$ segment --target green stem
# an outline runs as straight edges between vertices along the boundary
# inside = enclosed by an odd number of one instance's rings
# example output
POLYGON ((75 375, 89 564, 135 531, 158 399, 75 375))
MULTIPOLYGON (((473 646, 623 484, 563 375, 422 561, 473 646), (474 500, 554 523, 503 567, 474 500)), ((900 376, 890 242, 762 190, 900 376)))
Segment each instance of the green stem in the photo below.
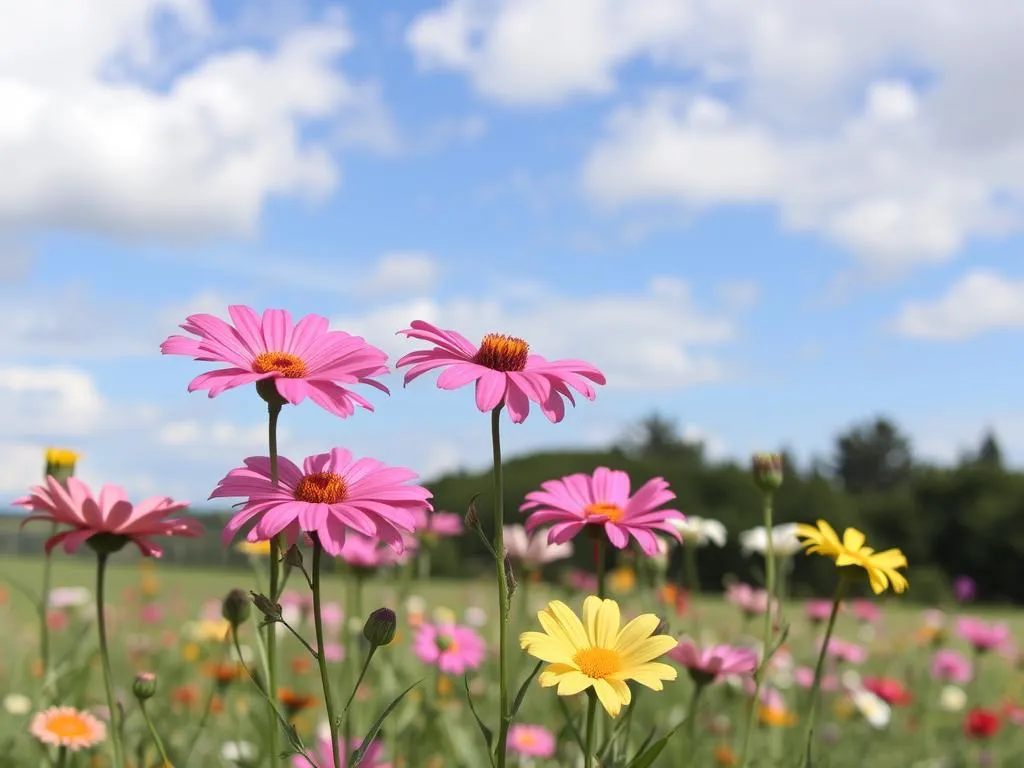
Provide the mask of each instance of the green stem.
POLYGON ((817 714, 819 696, 825 661, 828 651, 829 644, 835 625, 838 612, 845 590, 847 579, 841 571, 833 601, 832 607, 816 665, 814 678, 811 689, 807 715, 805 719, 807 723, 805 746, 801 762, 801 766, 809 766, 811 762, 811 756, 815 723, 817 714))
POLYGON ((751 737, 756 716, 756 709, 765 673, 771 657, 773 608, 775 591, 775 557, 773 537, 773 494, 767 491, 764 495, 764 522, 766 534, 766 544, 765 563, 767 603, 764 622, 762 658, 755 673, 755 689, 749 705, 739 768, 746 768, 751 737))
MULTIPOLYGON (((277 434, 277 425, 282 405, 268 402, 268 442, 271 483, 276 486, 279 481, 277 434)), ((268 624, 266 628, 266 641, 268 688, 268 699, 274 703, 277 699, 277 648, 276 625, 268 624)), ((280 545, 276 536, 270 539, 269 568, 269 596, 272 602, 276 602, 279 596, 279 562, 281 558, 280 545)), ((279 760, 279 730, 276 723, 276 709, 272 704, 268 711, 269 722, 270 758, 270 768, 276 768, 279 760)))
POLYGON ((363 665, 350 694, 343 709, 343 715, 348 712, 356 693, 364 678, 371 662, 374 656, 378 646, 371 645, 363 665))
POLYGON ((700 624, 698 602, 700 591, 700 585, 696 560, 696 543, 685 542, 683 546, 687 584, 690 592, 690 609, 692 613, 692 631, 695 642, 700 642, 700 624))
MULTIPOLYGON (((324 648, 324 637, 321 606, 321 560, 323 548, 318 536, 314 533, 313 538, 312 572, 311 578, 312 584, 314 623, 317 647, 316 657, 318 662, 324 696, 330 734, 333 759, 333 765, 342 766, 339 739, 339 725, 335 714, 334 701, 330 684, 330 678, 324 648)), ((346 743, 346 759, 349 747, 346 743)))
POLYGON ((696 765, 696 760, 697 752, 696 748, 697 738, 697 714, 700 698, 706 685, 695 683, 695 687, 691 699, 687 716, 688 747, 690 756, 690 766, 696 765))
POLYGON ((507 739, 510 722, 510 711, 508 681, 508 656, 507 641, 509 618, 509 596, 504 561, 505 548, 504 543, 504 509, 502 463, 500 441, 500 415, 503 405, 499 405, 491 411, 492 450, 493 460, 494 524, 494 551, 496 567, 499 615, 499 716, 500 720, 498 739, 495 748, 498 768, 507 768, 507 739))
MULTIPOLYGON (((45 687, 48 678, 50 657, 50 640, 47 616, 49 605, 49 598, 51 590, 51 582, 52 560, 51 554, 46 554, 44 560, 42 591, 39 600, 40 638, 40 650, 42 666, 42 675, 43 687, 45 687)), ((51 528, 51 537, 56 534, 58 524, 54 523, 51 528)))
POLYGON ((102 665, 106 695, 109 712, 109 732, 114 768, 124 768, 125 764, 121 738, 119 713, 115 698, 106 631, 104 594, 106 566, 109 554, 105 552, 97 552, 96 600, 97 624, 99 639, 99 647, 102 665))
POLYGON ((597 715, 596 711, 597 697, 593 690, 588 690, 588 700, 587 719, 584 755, 585 760, 584 764, 585 768, 594 768, 594 747, 597 715))
POLYGON ((156 729, 146 708, 144 701, 139 700, 139 706, 147 726, 163 763, 164 768, 171 768, 172 764, 168 756, 161 738, 156 729))
POLYGON ((58 749, 58 754, 56 762, 56 768, 64 768, 66 764, 68 751, 66 747, 62 746, 58 749))
POLYGON ((597 585, 598 597, 603 600, 607 595, 606 553, 605 535, 603 529, 594 539, 594 548, 593 548, 597 581, 597 585))

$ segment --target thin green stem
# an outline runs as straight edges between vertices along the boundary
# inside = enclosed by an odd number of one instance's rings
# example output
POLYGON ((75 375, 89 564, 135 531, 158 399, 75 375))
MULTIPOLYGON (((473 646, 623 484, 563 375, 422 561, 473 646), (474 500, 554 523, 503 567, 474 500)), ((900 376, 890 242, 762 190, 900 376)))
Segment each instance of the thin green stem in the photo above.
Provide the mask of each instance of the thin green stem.
POLYGON ((594 750, 597 715, 596 709, 597 701, 597 697, 593 690, 588 690, 588 702, 586 732, 584 752, 584 764, 585 768, 594 768, 594 761, 595 755, 594 750))
POLYGON ((696 765, 697 749, 696 751, 697 735, 697 714, 700 698, 706 685, 695 683, 695 687, 691 699, 687 716, 688 747, 690 756, 689 761, 691 766, 696 765))
MULTIPOLYGON (((50 641, 47 615, 51 588, 52 560, 51 553, 46 553, 44 560, 44 565, 42 581, 42 590, 39 600, 40 640, 40 651, 42 667, 42 674, 41 678, 45 688, 50 667, 50 641)), ((51 537, 56 534, 58 524, 54 523, 51 528, 51 537)))
MULTIPOLYGON (((278 420, 282 405, 268 402, 268 442, 271 483, 276 486, 279 480, 277 434, 278 420)), ((268 624, 266 628, 267 671, 269 692, 268 701, 277 702, 277 648, 276 625, 268 624)), ((277 536, 270 539, 269 568, 269 596, 272 602, 276 602, 279 596, 279 566, 281 557, 280 546, 277 536)), ((270 763, 271 768, 276 768, 279 762, 279 730, 275 722, 276 708, 271 704, 268 715, 269 719, 270 763)))
POLYGON ((606 551, 606 546, 603 529, 594 537, 594 542, 593 549, 597 582, 597 587, 598 597, 603 600, 607 597, 606 551))
POLYGON ((164 768, 171 768, 172 764, 168 756, 161 738, 158 733, 146 708, 144 701, 139 700, 139 707, 163 763, 164 768))
POLYGON ((100 654, 104 678, 105 689, 109 713, 110 726, 109 730, 111 749, 115 768, 125 768, 123 747, 121 737, 119 712, 114 694, 113 679, 111 669, 106 630, 104 597, 106 566, 109 555, 105 552, 97 552, 96 600, 97 622, 100 654))
MULTIPOLYGON (((333 765, 342 766, 339 739, 339 725, 335 713, 334 701, 330 683, 330 677, 324 650, 324 636, 321 606, 321 562, 323 547, 318 536, 313 534, 312 573, 311 577, 312 587, 314 620, 317 649, 316 657, 318 662, 324 696, 330 734, 333 759, 333 765)), ((346 743, 346 759, 348 750, 346 743)))
POLYGON ((499 405, 491 411, 492 451, 493 459, 494 525, 494 550, 496 567, 499 615, 499 731, 497 743, 495 747, 498 768, 506 768, 507 760, 507 738, 511 718, 510 713, 508 679, 508 655, 507 641, 509 618, 509 595, 504 560, 505 549, 504 542, 504 509, 502 463, 500 441, 500 414, 503 406, 499 405))
POLYGON ((376 652, 378 646, 371 645, 363 665, 350 694, 343 709, 343 715, 348 712, 356 693, 364 678, 369 667, 370 663, 376 652))
POLYGON ((846 576, 840 570, 840 575, 833 601, 832 607, 815 668, 815 673, 809 696, 808 712, 805 720, 807 724, 805 740, 805 747, 801 761, 801 766, 807 766, 811 764, 813 738, 824 666, 830 640, 835 626, 836 620, 847 582, 846 576))
POLYGON ((695 641, 700 642, 700 622, 698 605, 700 593, 700 585, 696 559, 697 542, 685 542, 683 546, 684 560, 684 565, 686 573, 687 584, 690 594, 689 604, 692 615, 692 631, 695 641))
POLYGON ((56 768, 64 768, 66 764, 68 751, 66 747, 62 746, 58 749, 58 754, 56 762, 56 768))

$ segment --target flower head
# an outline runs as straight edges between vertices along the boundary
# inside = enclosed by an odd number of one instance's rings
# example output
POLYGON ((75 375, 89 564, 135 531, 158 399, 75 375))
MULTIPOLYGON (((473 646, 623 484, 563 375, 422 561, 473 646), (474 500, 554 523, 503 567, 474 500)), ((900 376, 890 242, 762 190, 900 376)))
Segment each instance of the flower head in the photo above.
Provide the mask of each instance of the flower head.
POLYGON ((29 732, 45 745, 63 747, 73 751, 91 747, 103 741, 106 736, 106 725, 89 713, 65 706, 55 706, 38 713, 33 717, 29 726, 29 732))
POLYGON ((823 599, 813 599, 805 602, 805 612, 808 618, 812 623, 819 624, 828 620, 830 616, 832 608, 832 601, 823 599))
POLYGON ((954 580, 953 587, 954 595, 956 600, 961 603, 971 602, 974 598, 976 593, 976 583, 971 577, 964 575, 960 575, 954 580))
POLYGON ((548 759, 554 756, 557 744, 554 734, 546 728, 540 725, 522 724, 515 724, 510 727, 508 734, 508 747, 511 752, 517 753, 525 757, 548 759))
POLYGON ((357 570, 366 571, 375 571, 382 567, 393 565, 399 561, 402 556, 378 539, 372 539, 349 531, 340 552, 339 558, 357 570))
POLYGON ((129 541, 135 544, 144 556, 160 557, 163 549, 152 540, 156 536, 175 536, 198 537, 204 529, 198 521, 187 517, 168 517, 173 513, 187 508, 188 502, 176 502, 168 497, 152 497, 133 505, 128 500, 123 488, 115 485, 104 485, 96 498, 85 483, 73 477, 66 478, 66 487, 51 476, 46 478, 45 484, 32 487, 28 496, 17 499, 12 504, 33 510, 22 522, 41 520, 71 527, 48 538, 44 547, 47 554, 60 543, 68 554, 75 552, 82 543, 94 539, 93 546, 101 546, 108 552, 114 552, 129 541))
POLYGON ((482 664, 486 653, 486 646, 484 641, 474 629, 450 623, 436 624, 423 622, 419 627, 413 643, 413 650, 423 663, 435 665, 445 674, 462 675, 469 669, 476 669, 482 664))
POLYGON ((877 729, 883 729, 889 725, 892 713, 890 704, 881 696, 865 688, 855 688, 850 691, 851 699, 856 708, 870 725, 877 729))
POLYGON ((517 524, 504 526, 504 541, 507 553, 512 560, 520 562, 525 567, 529 569, 536 569, 550 562, 570 557, 573 552, 573 544, 569 541, 558 543, 552 543, 548 540, 547 531, 536 531, 531 537, 527 534, 523 526, 517 524))
POLYGON ((229 389, 266 380, 273 381, 272 391, 283 401, 298 406, 307 396, 318 405, 340 417, 352 416, 356 405, 373 411, 371 403, 345 386, 361 382, 388 393, 387 387, 372 378, 387 373, 386 354, 359 337, 340 331, 329 331, 327 318, 310 313, 293 324, 291 314, 283 309, 267 309, 261 317, 251 308, 243 305, 232 305, 228 309, 232 324, 208 314, 190 315, 181 327, 199 339, 174 334, 161 344, 161 353, 192 356, 195 360, 224 363, 228 366, 199 375, 189 384, 188 391, 207 390, 211 398, 229 389))
POLYGON ((973 678, 973 666, 970 660, 954 650, 948 649, 940 649, 932 656, 931 669, 932 677, 938 681, 963 685, 967 684, 973 678))
POLYGON ((1004 623, 1000 622, 989 624, 976 618, 964 616, 959 618, 956 623, 957 631, 977 652, 991 651, 1004 645, 1010 640, 1010 628, 1004 623))
POLYGON ((817 527, 801 524, 797 526, 796 535, 803 539, 803 544, 808 554, 817 553, 833 559, 838 567, 856 566, 862 568, 867 574, 872 591, 876 594, 882 593, 891 585, 895 592, 902 593, 908 586, 907 580, 897 569, 907 567, 907 560, 901 550, 895 548, 876 553, 872 548, 864 546, 865 535, 855 528, 846 528, 841 541, 832 527, 825 520, 817 520, 817 527))
POLYGON ((669 651, 669 656, 687 669, 695 682, 705 684, 712 682, 719 677, 731 675, 744 675, 752 673, 758 665, 757 654, 748 649, 724 645, 718 645, 702 648, 691 640, 685 638, 680 640, 677 646, 669 651))
POLYGON ((661 621, 655 614, 643 614, 620 628, 620 610, 616 601, 590 596, 583 602, 583 621, 563 602, 555 600, 537 614, 544 632, 529 631, 521 634, 520 645, 526 652, 549 664, 538 678, 542 687, 558 686, 558 696, 574 695, 592 687, 608 714, 613 718, 632 700, 627 681, 632 680, 656 691, 663 690, 663 680, 676 680, 677 672, 672 666, 653 661, 676 646, 676 640, 668 635, 653 635, 661 621))
POLYGON ((988 739, 995 735, 1000 729, 1001 723, 998 713, 982 708, 974 708, 969 711, 964 723, 964 731, 967 736, 973 739, 988 739))
POLYGON ((463 532, 463 518, 457 514, 452 512, 434 511, 428 512, 425 508, 416 512, 416 530, 419 535, 431 541, 440 538, 459 537, 463 532))
POLYGON ((663 478, 653 478, 630 496, 630 478, 626 472, 600 467, 591 475, 579 473, 542 483, 540 490, 528 493, 519 511, 534 510, 526 520, 525 529, 529 534, 538 527, 551 524, 547 539, 552 543, 562 543, 572 538, 587 526, 602 529, 613 546, 620 549, 626 548, 631 535, 647 555, 654 556, 658 549, 655 531, 667 533, 677 539, 682 538, 671 520, 684 517, 679 510, 659 508, 676 498, 663 478))
POLYGON ((868 677, 863 679, 863 687, 878 696, 890 705, 895 706, 907 705, 912 702, 913 698, 909 690, 898 680, 894 678, 881 676, 883 677, 868 677))
POLYGON ((860 599, 856 599, 851 602, 851 608, 854 615, 858 621, 865 623, 876 623, 881 619, 882 613, 878 605, 870 600, 860 599))
POLYGON ((387 466, 372 458, 355 459, 346 449, 337 448, 306 458, 301 469, 285 457, 279 458, 279 485, 271 483, 269 457, 251 457, 245 460, 245 466, 231 470, 218 484, 209 498, 243 497, 242 509, 228 523, 221 537, 226 545, 242 527, 255 518, 257 522, 245 537, 250 541, 267 540, 284 531, 293 544, 300 531, 317 534, 325 552, 340 557, 348 531, 381 539, 398 552, 404 551, 402 532, 413 531, 416 510, 427 506, 431 493, 424 488, 405 483, 417 476, 411 470, 387 466))
MULTIPOLYGON (((777 556, 784 557, 790 557, 801 550, 801 544, 796 535, 797 524, 787 523, 774 526, 771 530, 771 537, 773 553, 777 556)), ((746 531, 742 532, 739 536, 741 548, 745 554, 755 554, 767 555, 768 536, 764 526, 757 526, 746 531)))
MULTIPOLYGON (((725 596, 726 600, 739 608, 748 616, 763 615, 768 609, 770 600, 766 590, 753 587, 743 582, 728 584, 725 596)), ((771 600, 773 611, 777 610, 777 601, 771 600)))
POLYGON ((705 546, 710 543, 718 547, 724 547, 727 537, 727 532, 725 526, 717 520, 695 516, 689 516, 685 518, 674 518, 672 523, 680 533, 685 543, 701 546, 705 546))
POLYGON ((590 382, 602 385, 606 383, 604 375, 594 366, 579 360, 563 360, 549 361, 538 355, 529 355, 529 345, 521 338, 496 334, 486 334, 478 348, 454 330, 441 329, 427 322, 418 320, 399 333, 434 344, 431 349, 412 352, 397 360, 396 367, 413 366, 405 373, 404 384, 435 368, 448 367, 438 378, 437 386, 442 389, 456 389, 476 381, 476 404, 480 411, 490 411, 502 404, 506 407, 513 422, 520 423, 528 416, 531 401, 539 405, 546 417, 553 422, 561 421, 565 413, 565 398, 575 405, 571 388, 593 401, 596 394, 590 382))
POLYGON ((829 641, 827 652, 829 656, 840 661, 856 664, 860 664, 866 660, 867 656, 866 650, 861 646, 838 637, 832 637, 829 641))

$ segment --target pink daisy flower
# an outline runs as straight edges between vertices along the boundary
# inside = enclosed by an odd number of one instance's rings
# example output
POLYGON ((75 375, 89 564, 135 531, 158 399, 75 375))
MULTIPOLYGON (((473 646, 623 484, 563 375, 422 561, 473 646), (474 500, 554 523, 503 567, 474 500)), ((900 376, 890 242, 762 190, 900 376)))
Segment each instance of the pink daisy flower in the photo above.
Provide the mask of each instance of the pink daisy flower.
POLYGON ((67 478, 67 489, 51 476, 46 478, 45 485, 32 486, 29 495, 13 501, 12 505, 25 507, 33 510, 21 523, 40 520, 71 527, 47 539, 44 546, 47 555, 60 543, 68 554, 75 552, 82 543, 100 535, 105 551, 115 551, 129 541, 135 544, 144 556, 160 557, 163 549, 151 539, 156 536, 177 536, 196 537, 202 534, 204 526, 190 517, 168 517, 173 513, 189 507, 187 502, 176 502, 168 497, 150 497, 133 506, 128 500, 124 489, 115 485, 103 485, 97 498, 85 483, 74 477, 67 478))
POLYGON ((366 571, 375 571, 382 567, 393 565, 398 562, 401 556, 394 551, 391 547, 384 544, 378 539, 371 539, 357 534, 349 533, 346 537, 339 556, 344 561, 354 568, 366 571))
POLYGON ((372 404, 343 385, 366 384, 388 393, 388 388, 371 378, 387 373, 387 355, 361 338, 341 331, 329 331, 327 318, 310 313, 293 324, 291 314, 287 310, 267 309, 261 317, 251 308, 243 305, 232 305, 228 309, 233 325, 209 314, 190 315, 180 327, 199 339, 174 334, 161 344, 161 353, 193 356, 195 360, 224 363, 229 366, 198 375, 189 385, 189 391, 207 390, 211 398, 229 389, 271 379, 277 394, 286 402, 297 405, 307 397, 326 410, 343 418, 353 415, 356 405, 372 411, 372 404))
MULTIPOLYGON (((837 637, 832 637, 829 641, 827 655, 840 661, 855 664, 861 664, 867 657, 867 651, 861 646, 837 637)), ((821 644, 819 640, 818 646, 820 650, 821 644)))
POLYGON ((54 706, 35 714, 29 725, 29 732, 45 745, 66 748, 74 752, 84 748, 90 748, 103 741, 106 736, 106 727, 104 723, 91 714, 68 706, 54 706))
POLYGON ((416 529, 421 535, 430 534, 436 537, 457 537, 463 533, 463 522, 462 517, 455 513, 440 511, 427 512, 426 508, 416 512, 416 529))
POLYGON ((510 559, 522 563, 525 568, 533 570, 551 562, 570 557, 573 552, 573 546, 571 542, 556 544, 549 542, 546 531, 536 531, 532 537, 527 535, 523 525, 504 526, 504 542, 510 559))
POLYGON ((1004 622, 989 624, 978 619, 970 617, 962 617, 957 620, 957 632, 978 652, 985 652, 1001 647, 1010 640, 1010 629, 1004 622))
POLYGON ((937 651, 932 658, 931 667, 931 673, 934 679, 943 682, 964 685, 970 682, 973 676, 973 666, 970 660, 954 650, 944 649, 937 651))
POLYGON ((747 616, 762 615, 768 610, 769 598, 766 590, 755 588, 748 584, 740 582, 731 584, 727 587, 725 599, 742 610, 747 616))
POLYGON ((831 614, 832 601, 823 599, 814 599, 805 602, 805 612, 809 620, 815 624, 819 624, 828 620, 831 614))
POLYGON ((852 612, 858 621, 866 623, 874 623, 880 621, 882 614, 881 610, 873 601, 861 599, 856 599, 851 602, 852 612))
POLYGON ((552 423, 561 421, 565 413, 565 398, 575 405, 571 388, 592 401, 597 394, 589 382, 605 385, 605 376, 594 366, 579 360, 548 361, 542 356, 529 354, 529 345, 520 338, 488 333, 477 347, 456 331, 441 329, 424 321, 418 320, 399 333, 434 344, 431 349, 412 352, 397 360, 396 367, 413 366, 405 373, 404 384, 435 368, 448 367, 438 378, 437 386, 442 389, 456 389, 476 381, 476 404, 481 412, 491 411, 504 403, 514 424, 524 421, 530 411, 530 401, 538 404, 545 415, 552 423))
POLYGON ((507 745, 510 751, 531 758, 548 759, 554 756, 557 744, 554 734, 543 726, 528 724, 514 724, 509 728, 507 745))
MULTIPOLYGON (((345 749, 341 747, 340 765, 334 766, 332 742, 328 739, 319 741, 316 750, 309 750, 320 768, 347 768, 347 755, 345 749)), ((359 764, 361 768, 391 768, 391 764, 384 761, 384 750, 382 741, 376 738, 370 745, 364 757, 359 764)), ((297 754, 292 756, 291 761, 292 768, 310 768, 309 761, 301 755, 297 754)), ((350 743, 349 752, 354 752, 361 744, 361 739, 353 739, 350 743)))
POLYGON ((209 498, 244 497, 241 510, 229 521, 221 536, 226 545, 243 526, 253 520, 258 520, 245 537, 250 541, 268 540, 284 531, 292 543, 301 531, 317 535, 325 551, 332 556, 340 556, 349 529, 368 537, 378 537, 398 552, 404 551, 402 532, 413 531, 416 510, 427 506, 431 493, 421 486, 404 484, 417 476, 411 470, 388 466, 372 458, 355 459, 346 449, 337 448, 306 458, 301 469, 285 457, 279 457, 279 485, 271 483, 269 457, 249 457, 244 466, 230 471, 218 484, 209 498))
MULTIPOLYGON (((793 670, 793 678, 795 683, 801 688, 808 689, 812 688, 815 672, 811 667, 799 666, 793 670)), ((822 690, 829 692, 838 690, 840 686, 840 680, 833 674, 825 673, 822 678, 820 685, 822 690)))
POLYGON ((652 479, 630 496, 630 478, 626 472, 600 467, 591 475, 580 473, 541 483, 541 490, 528 493, 519 511, 534 510, 524 524, 528 533, 541 526, 550 525, 548 541, 556 544, 568 541, 589 525, 601 528, 613 546, 620 549, 626 548, 631 535, 647 555, 654 556, 658 550, 658 543, 653 531, 659 531, 680 540, 680 533, 670 520, 686 518, 677 510, 658 508, 677 497, 668 488, 668 483, 660 477, 652 479))
POLYGON ((677 646, 668 652, 669 656, 687 669, 694 681, 700 684, 707 684, 722 676, 751 674, 758 665, 757 655, 752 650, 726 645, 718 645, 702 648, 689 639, 681 639, 677 646))
POLYGON ((483 662, 487 650, 484 641, 472 628, 451 624, 438 624, 422 623, 418 629, 413 646, 414 653, 425 663, 435 665, 444 673, 463 676, 467 669, 477 669, 483 662))

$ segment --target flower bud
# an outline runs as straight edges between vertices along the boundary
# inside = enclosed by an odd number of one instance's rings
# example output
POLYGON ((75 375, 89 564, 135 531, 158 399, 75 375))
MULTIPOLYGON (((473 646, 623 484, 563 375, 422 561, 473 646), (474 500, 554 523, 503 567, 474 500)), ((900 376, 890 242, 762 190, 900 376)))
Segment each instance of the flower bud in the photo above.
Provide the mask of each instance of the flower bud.
POLYGON ((255 606, 264 616, 267 623, 282 622, 282 608, 280 604, 272 602, 267 596, 254 592, 250 592, 252 602, 255 606))
POLYGON ((780 488, 783 482, 783 460, 781 454, 769 452, 754 453, 752 461, 752 470, 755 483, 763 493, 772 493, 780 488))
POLYGON ((76 464, 79 454, 69 449, 57 448, 48 448, 45 453, 45 476, 52 476, 63 485, 69 477, 74 475, 76 464))
POLYGON ((303 557, 301 551, 294 543, 285 553, 283 557, 283 562, 292 567, 303 568, 303 557))
POLYGON ((235 628, 247 621, 250 615, 251 609, 250 600, 242 590, 237 588, 229 591, 222 601, 222 616, 235 628))
POLYGON ((153 697, 157 688, 157 679, 155 674, 150 672, 139 672, 135 678, 132 689, 134 695, 138 700, 143 701, 147 700, 153 697))
POLYGON ((393 610, 386 607, 382 607, 373 611, 367 619, 363 627, 363 635, 372 647, 386 646, 392 642, 395 636, 397 625, 397 617, 393 610))
POLYGON ((270 408, 279 410, 287 401, 280 394, 276 386, 275 378, 266 378, 256 382, 255 388, 258 395, 267 403, 270 408))
POLYGON ((508 552, 506 552, 504 556, 503 566, 506 580, 507 592, 507 597, 510 601, 517 588, 518 582, 514 570, 513 565, 508 552))
POLYGON ((471 500, 468 506, 467 511, 464 517, 464 522, 467 529, 479 530, 481 526, 476 506, 476 495, 471 500))

